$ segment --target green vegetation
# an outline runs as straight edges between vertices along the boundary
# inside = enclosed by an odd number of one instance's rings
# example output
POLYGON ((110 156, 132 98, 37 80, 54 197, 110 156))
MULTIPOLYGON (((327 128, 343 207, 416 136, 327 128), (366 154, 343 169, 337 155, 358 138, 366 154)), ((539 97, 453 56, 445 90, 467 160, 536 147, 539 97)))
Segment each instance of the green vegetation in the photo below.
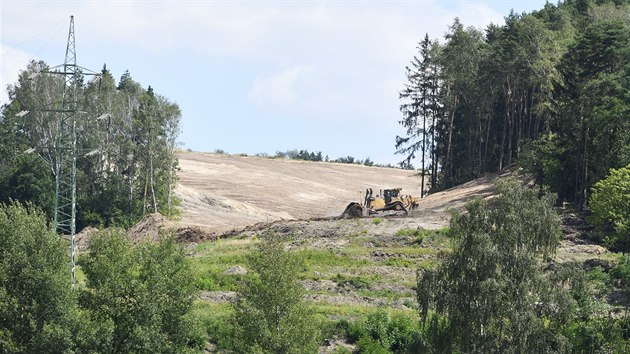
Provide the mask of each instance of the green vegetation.
POLYGON ((316 340, 316 329, 311 322, 310 310, 304 303, 303 296, 304 290, 298 279, 298 273, 300 269, 300 259, 293 254, 284 250, 284 244, 281 239, 272 235, 267 235, 258 246, 258 250, 249 255, 248 262, 251 271, 255 274, 245 282, 239 290, 237 300, 235 304, 234 329, 234 349, 240 353, 260 352, 265 353, 307 353, 314 352, 317 347, 316 340))
POLYGON ((506 16, 504 25, 490 25, 484 31, 463 25, 457 18, 449 28, 442 43, 425 36, 418 46, 418 52, 407 69, 408 80, 400 93, 402 118, 400 122, 407 132, 395 139, 397 151, 405 157, 402 165, 408 166, 419 158, 420 170, 431 171, 430 191, 441 190, 476 178, 487 172, 497 172, 517 162, 535 175, 539 183, 547 185, 562 198, 582 208, 588 199, 587 193, 591 186, 605 176, 610 168, 619 168, 630 164, 630 57, 630 2, 626 0, 576 0, 545 4, 544 8, 530 13, 511 13, 506 16))
MULTIPOLYGON (((124 73, 117 84, 109 71, 104 66, 100 79, 79 85, 79 109, 88 114, 81 114, 76 127, 78 133, 77 148, 80 154, 77 159, 77 230, 87 226, 105 227, 116 226, 130 227, 148 212, 159 212, 165 215, 175 215, 178 201, 172 193, 177 179, 176 140, 180 130, 181 113, 179 107, 154 91, 152 87, 144 88, 133 80, 128 71, 124 73)), ((20 74, 18 82, 8 87, 10 101, 0 110, 0 202, 6 202, 10 199, 32 203, 43 210, 50 219, 54 211, 55 185, 54 173, 57 157, 55 147, 59 133, 57 127, 59 117, 57 113, 46 112, 42 109, 59 109, 64 81, 62 76, 46 73, 49 68, 46 63, 33 61, 20 74)))
MULTIPOLYGON (((52 215, 54 151, 46 144, 54 121, 37 110, 44 97, 56 97, 57 79, 45 73, 46 64, 32 62, 9 92, 11 99, 0 114, 0 201, 18 200, 32 203, 25 207, 17 202, 0 205, 0 352, 201 352, 208 340, 220 349, 238 352, 289 353, 314 352, 322 340, 335 337, 353 344, 357 353, 452 352, 460 353, 567 352, 610 353, 630 351, 630 256, 613 254, 571 261, 553 258, 560 238, 560 219, 553 207, 556 198, 545 189, 508 180, 498 184, 495 198, 469 202, 464 213, 454 213, 448 230, 401 229, 394 235, 374 235, 367 228, 382 230, 390 223, 381 218, 355 221, 345 240, 317 239, 325 245, 313 250, 307 235, 288 243, 269 234, 260 241, 250 236, 201 244, 189 259, 170 237, 155 244, 132 245, 121 230, 111 229, 92 237, 88 251, 80 256, 77 291, 69 291, 66 241, 54 234, 46 220, 52 215), (233 303, 196 299, 197 290, 237 292, 233 303), (36 148, 37 155, 22 154, 30 147, 36 148), (32 110, 25 117, 15 118, 23 110, 32 110)), ((551 4, 529 14, 509 14, 503 27, 493 25, 483 32, 454 21, 442 45, 425 37, 408 72, 409 81, 401 93, 403 120, 408 135, 396 139, 397 150, 406 156, 402 166, 409 168, 417 153, 423 170, 432 171, 430 190, 439 190, 518 163, 561 198, 583 208, 588 201, 594 222, 614 250, 630 251, 630 120, 630 2, 577 0, 551 4)), ((90 82, 81 87, 82 101, 92 117, 80 122, 80 149, 98 150, 98 158, 79 159, 79 225, 128 226, 147 212, 171 212, 176 203, 171 194, 177 167, 174 151, 180 116, 179 108, 147 87, 146 91, 125 72, 117 86, 105 67, 100 85, 90 82)), ((276 157, 322 161, 322 153, 294 150, 276 157)), ((345 163, 358 163, 350 156, 334 160, 345 163)))
POLYGON ((492 203, 479 199, 467 204, 465 214, 454 215, 450 227, 450 234, 459 241, 453 252, 443 255, 438 269, 422 272, 418 279, 418 297, 423 325, 429 327, 428 332, 444 331, 450 340, 446 342, 427 340, 427 350, 434 352, 456 351, 469 352, 474 351, 487 352, 520 350, 545 352, 566 342, 558 332, 567 323, 566 313, 572 306, 562 288, 554 285, 541 273, 538 261, 539 257, 546 257, 553 253, 559 240, 559 218, 553 208, 554 198, 546 193, 539 199, 539 190, 526 188, 516 181, 505 181, 497 186, 498 194, 492 203), (559 307, 556 313, 549 306, 559 307), (443 318, 446 324, 442 324, 438 318, 443 318), (545 326, 544 321, 553 324, 545 326))
POLYGON ((78 259, 86 278, 86 288, 81 290, 78 295, 80 307, 88 311, 90 319, 101 326, 99 335, 103 346, 97 351, 107 351, 110 347, 115 352, 141 352, 145 351, 170 353, 180 351, 190 346, 201 348, 205 343, 205 336, 195 319, 188 315, 196 295, 190 266, 181 250, 175 243, 173 238, 164 238, 156 244, 146 243, 133 247, 122 231, 117 230, 103 232, 91 237, 89 252, 78 259))
POLYGON ((623 260, 608 274, 599 267, 586 274, 579 264, 567 262, 543 270, 558 244, 559 219, 553 208, 554 196, 524 186, 514 181, 506 181, 497 186, 498 194, 492 201, 476 200, 466 205, 466 213, 453 215, 449 231, 457 243, 452 251, 443 254, 437 268, 419 272, 417 291, 422 325, 418 341, 414 343, 418 350, 425 352, 548 352, 623 352, 627 350, 627 317, 611 318, 612 307, 605 301, 615 287, 627 289, 627 261, 623 260))
POLYGON ((396 235, 402 237, 411 237, 415 238, 414 243, 420 245, 426 244, 434 246, 439 245, 444 245, 448 240, 448 228, 437 230, 428 230, 420 228, 414 229, 401 229, 397 231, 396 235))
POLYGON ((65 242, 47 226, 45 215, 31 206, 23 207, 16 203, 8 205, 0 205, 0 352, 8 353, 56 351, 63 352, 71 348, 71 331, 74 325, 72 318, 72 299, 69 285, 65 242))
MULTIPOLYGON (((368 156, 365 160, 357 159, 351 156, 336 158, 338 159, 330 159, 327 154, 324 158, 321 151, 314 152, 310 152, 306 149, 297 151, 299 150, 293 150, 281 151, 277 151, 274 158, 291 159, 295 160, 316 161, 334 162, 339 163, 352 164, 356 164, 368 166, 394 167, 390 165, 375 164, 368 156)), ((257 156, 263 157, 267 157, 267 154, 257 154, 257 156)))
POLYGON ((348 339, 357 342, 358 353, 403 353, 408 351, 419 331, 419 327, 418 322, 415 317, 404 314, 391 314, 384 310, 380 309, 367 315, 366 317, 349 324, 345 321, 341 321, 338 326, 345 330, 348 339))
POLYGON ((593 222, 603 228, 608 227, 613 227, 613 232, 608 233, 607 242, 626 253, 630 251, 630 165, 617 170, 611 168, 610 175, 596 183, 593 188, 589 203, 593 214, 592 219, 593 222))
POLYGON ((205 346, 206 336, 191 310, 195 295, 189 266, 182 251, 171 238, 166 238, 155 244, 143 244, 133 247, 120 231, 105 232, 92 238, 88 254, 81 257, 79 262, 85 275, 85 284, 74 292, 70 292, 67 243, 49 228, 44 215, 32 207, 23 207, 17 203, 0 206, 0 325, 0 352, 7 353, 35 352, 42 353, 81 352, 150 352, 167 353, 198 350, 205 346))

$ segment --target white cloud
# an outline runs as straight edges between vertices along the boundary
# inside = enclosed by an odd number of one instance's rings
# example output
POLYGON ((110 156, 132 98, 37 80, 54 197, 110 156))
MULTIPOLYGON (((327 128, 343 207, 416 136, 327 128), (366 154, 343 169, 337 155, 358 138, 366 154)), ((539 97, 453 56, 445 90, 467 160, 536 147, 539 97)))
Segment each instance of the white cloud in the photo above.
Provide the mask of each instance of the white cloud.
POLYGON ((271 75, 261 75, 257 76, 248 94, 249 100, 257 107, 264 110, 275 110, 279 108, 293 104, 298 98, 298 94, 296 91, 296 85, 298 81, 311 72, 312 68, 306 65, 302 65, 287 69, 271 75))
MULTIPOLYGON (((504 2, 485 0, 440 1, 436 0, 406 1, 213 1, 201 0, 119 1, 24 1, 10 0, 2 5, 2 45, 22 49, 22 54, 34 53, 54 66, 63 59, 69 16, 75 14, 78 60, 82 66, 97 70, 105 61, 116 77, 128 68, 134 78, 155 88, 181 104, 185 126, 195 133, 205 128, 209 118, 233 114, 243 126, 256 118, 291 117, 294 128, 305 122, 318 127, 341 127, 349 132, 358 125, 371 128, 383 138, 392 130, 400 128, 396 122, 400 118, 398 93, 405 80, 405 67, 417 52, 416 47, 425 34, 441 40, 457 15, 465 26, 484 27, 491 22, 500 23, 507 12, 503 9, 511 4, 519 8, 540 0, 504 2), (57 24, 61 28, 53 42, 49 33, 37 34, 57 24)), ((197 141, 187 141, 192 147, 208 143, 205 136, 197 141)), ((26 66, 18 60, 11 71, 15 73, 26 66)), ((2 81, 5 81, 5 54, 3 49, 2 81)), ((223 129, 229 131, 236 124, 226 123, 223 129)), ((218 143, 230 133, 216 136, 218 143)), ((183 140, 195 134, 184 132, 183 140)), ((348 145, 357 145, 348 137, 348 145)))
POLYGON ((0 71, 0 83, 2 89, 0 93, 0 104, 8 102, 8 94, 6 89, 8 85, 14 84, 17 81, 20 71, 24 70, 32 56, 21 50, 9 47, 3 44, 0 44, 0 57, 2 57, 0 71))

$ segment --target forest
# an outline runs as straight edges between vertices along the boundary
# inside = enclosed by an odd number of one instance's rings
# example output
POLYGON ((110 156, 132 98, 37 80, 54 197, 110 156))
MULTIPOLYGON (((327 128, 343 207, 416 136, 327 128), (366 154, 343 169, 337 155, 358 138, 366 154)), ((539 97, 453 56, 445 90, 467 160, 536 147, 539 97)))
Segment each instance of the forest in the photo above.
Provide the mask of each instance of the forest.
POLYGON ((430 176, 429 191, 438 191, 517 164, 534 175, 539 183, 549 186, 560 198, 582 208, 586 206, 590 188, 608 174, 609 169, 623 167, 630 163, 630 25, 627 0, 568 0, 555 5, 549 2, 540 10, 520 14, 512 12, 505 17, 505 25, 490 25, 484 31, 464 25, 456 18, 442 41, 425 36, 418 44, 418 52, 407 68, 407 81, 400 93, 402 118, 399 123, 407 130, 405 135, 396 137, 395 145, 398 153, 404 156, 403 165, 414 164, 430 176))
MULTIPOLYGON (((180 127, 181 111, 177 104, 154 92, 151 86, 144 88, 126 71, 117 83, 104 65, 98 77, 87 82, 84 77, 79 78, 78 105, 81 109, 77 121, 77 231, 86 226, 105 227, 113 226, 130 227, 148 212, 159 212, 169 216, 176 211, 177 201, 172 192, 177 180, 177 161, 175 154, 180 127)), ((55 145, 59 137, 58 114, 46 110, 60 108, 63 78, 53 72, 45 62, 32 61, 19 77, 18 82, 8 88, 9 103, 3 106, 0 121, 0 201, 8 202, 9 200, 30 201, 52 218, 55 204, 55 168, 56 158, 55 145)))

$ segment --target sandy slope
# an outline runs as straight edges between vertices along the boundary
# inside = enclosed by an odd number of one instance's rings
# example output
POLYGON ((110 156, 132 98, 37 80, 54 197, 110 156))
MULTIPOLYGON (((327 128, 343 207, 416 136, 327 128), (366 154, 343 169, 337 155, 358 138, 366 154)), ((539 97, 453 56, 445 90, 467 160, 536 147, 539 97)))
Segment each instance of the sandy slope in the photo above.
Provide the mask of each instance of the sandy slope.
MULTIPOLYGON (((332 163, 289 160, 190 152, 180 152, 178 156, 181 168, 179 185, 175 191, 182 200, 183 215, 180 226, 200 226, 216 233, 220 233, 262 222, 316 218, 340 215, 348 203, 360 200, 360 192, 370 187, 376 191, 383 188, 402 187, 403 193, 419 196, 420 178, 415 171, 332 163)), ((475 196, 486 196, 492 193, 495 175, 490 175, 430 196, 421 201, 419 209, 410 216, 426 228, 438 228, 448 224, 449 216, 446 209, 461 207, 464 202, 475 196)))
POLYGON ((178 156, 181 169, 179 175, 180 181, 175 193, 182 199, 183 215, 181 224, 185 226, 200 226, 209 228, 216 232, 220 232, 242 227, 260 222, 323 217, 339 215, 350 201, 358 201, 362 190, 369 186, 375 190, 392 187, 403 187, 403 193, 415 195, 419 194, 420 179, 414 171, 333 163, 299 161, 190 152, 180 152, 178 156))

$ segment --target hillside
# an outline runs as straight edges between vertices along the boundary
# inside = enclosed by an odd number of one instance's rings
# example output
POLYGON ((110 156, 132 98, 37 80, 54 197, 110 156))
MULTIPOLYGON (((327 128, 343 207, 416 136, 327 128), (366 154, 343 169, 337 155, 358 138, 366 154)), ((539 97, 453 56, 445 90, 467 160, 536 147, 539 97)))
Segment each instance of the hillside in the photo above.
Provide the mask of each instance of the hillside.
MULTIPOLYGON (((359 201, 361 191, 368 187, 376 190, 394 187, 403 187, 403 193, 419 196, 420 178, 417 171, 346 164, 264 158, 258 157, 191 152, 178 152, 180 166, 179 179, 176 195, 181 198, 183 215, 179 223, 181 227, 198 226, 216 234, 239 229, 255 224, 283 220, 299 220, 339 216, 349 202, 359 201)), ((422 200, 419 207, 412 216, 420 221, 422 227, 432 229, 448 225, 448 208, 458 207, 475 195, 485 196, 492 192, 495 175, 491 175, 430 196, 422 200)))
MULTIPOLYGON (((436 267, 439 253, 452 248, 452 241, 443 230, 449 223, 449 209, 461 207, 474 196, 491 197, 494 192, 494 182, 503 175, 493 174, 429 196, 420 201, 419 208, 405 217, 379 217, 355 219, 322 218, 328 216, 339 215, 347 203, 356 199, 363 184, 373 187, 400 186, 408 191, 419 186, 413 172, 362 166, 195 153, 179 153, 181 169, 178 191, 183 200, 182 227, 197 226, 210 229, 217 237, 210 237, 214 242, 189 243, 186 247, 193 266, 197 286, 201 291, 195 312, 211 325, 212 343, 221 342, 220 330, 231 321, 232 305, 239 284, 249 276, 245 256, 259 241, 265 232, 290 238, 287 246, 302 258, 306 264, 299 278, 306 292, 305 298, 323 323, 333 323, 341 319, 356 320, 379 308, 413 317, 417 315, 416 286, 416 270, 436 267), (228 230, 222 236, 219 230, 228 230)), ((560 210, 564 219, 563 238, 554 259, 558 263, 577 261, 590 270, 595 266, 610 267, 614 254, 584 238, 585 231, 583 222, 568 210, 560 210)), ((320 353, 330 353, 342 347, 355 348, 341 339, 332 338, 320 349, 320 353)))
POLYGON ((339 215, 350 202, 359 200, 360 192, 370 187, 376 190, 391 187, 402 187, 404 193, 419 195, 420 179, 415 171, 347 164, 276 159, 246 156, 188 152, 178 152, 180 167, 179 184, 175 192, 182 201, 183 216, 181 222, 182 226, 201 226, 216 232, 220 232, 261 222, 284 220, 319 218, 339 215))

